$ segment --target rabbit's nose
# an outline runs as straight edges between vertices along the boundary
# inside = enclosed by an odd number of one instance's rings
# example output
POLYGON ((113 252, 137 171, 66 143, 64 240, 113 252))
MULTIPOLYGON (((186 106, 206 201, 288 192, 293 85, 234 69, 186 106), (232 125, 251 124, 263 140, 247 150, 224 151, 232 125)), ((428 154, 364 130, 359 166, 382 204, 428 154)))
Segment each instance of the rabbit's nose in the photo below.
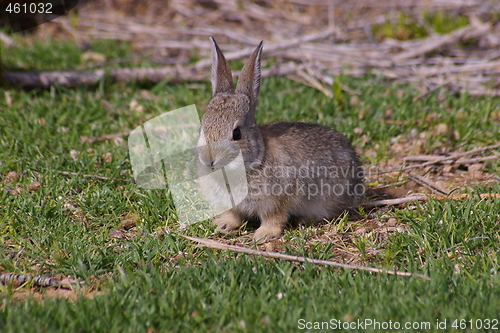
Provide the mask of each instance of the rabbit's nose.
POLYGON ((211 166, 213 165, 213 161, 210 158, 208 153, 204 151, 201 151, 198 156, 198 158, 201 164, 207 166, 211 166))

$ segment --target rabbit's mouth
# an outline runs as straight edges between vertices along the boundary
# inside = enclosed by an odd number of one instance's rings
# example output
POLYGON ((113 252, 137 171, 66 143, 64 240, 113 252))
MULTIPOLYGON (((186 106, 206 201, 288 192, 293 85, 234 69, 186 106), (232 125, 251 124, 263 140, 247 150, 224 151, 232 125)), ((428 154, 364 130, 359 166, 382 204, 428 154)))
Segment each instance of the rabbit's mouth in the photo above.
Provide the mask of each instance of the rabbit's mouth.
POLYGON ((238 146, 233 143, 223 142, 217 142, 213 143, 209 143, 209 144, 197 147, 199 160, 202 165, 210 168, 213 170, 224 168, 229 168, 227 169, 233 170, 244 167, 243 159, 237 157, 241 157, 241 151, 238 146))

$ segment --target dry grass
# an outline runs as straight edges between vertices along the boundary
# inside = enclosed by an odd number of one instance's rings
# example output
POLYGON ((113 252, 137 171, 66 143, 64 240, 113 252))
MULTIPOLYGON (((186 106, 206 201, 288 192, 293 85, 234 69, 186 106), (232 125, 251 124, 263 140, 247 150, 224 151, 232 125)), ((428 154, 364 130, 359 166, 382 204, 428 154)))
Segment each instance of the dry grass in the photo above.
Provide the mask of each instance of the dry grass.
MULTIPOLYGON (((206 80, 206 67, 210 66, 208 36, 214 36, 227 54, 228 59, 244 59, 260 40, 266 40, 265 57, 274 59, 270 67, 264 71, 263 76, 284 75, 320 90, 331 97, 334 77, 339 74, 362 75, 369 72, 402 82, 410 82, 422 93, 414 99, 419 99, 442 87, 461 93, 467 92, 472 96, 499 95, 500 53, 500 27, 497 23, 500 7, 497 2, 476 0, 464 1, 449 0, 417 1, 374 1, 370 0, 350 1, 304 0, 255 1, 215 0, 193 1, 179 0, 166 3, 159 1, 117 1, 106 1, 104 11, 101 3, 90 2, 80 6, 77 13, 41 26, 39 35, 56 35, 74 39, 83 45, 91 39, 112 39, 131 42, 138 58, 146 58, 160 65, 152 69, 115 69, 110 74, 113 79, 122 81, 143 80, 157 82, 168 77, 173 82, 206 80), (401 21, 401 15, 420 24, 426 31, 427 37, 414 40, 400 40, 373 35, 372 26, 401 21), (469 24, 446 34, 437 34, 430 25, 422 20, 423 13, 444 12, 448 15, 467 15, 469 24), (201 60, 192 65, 193 56, 201 60)), ((47 86, 51 84, 73 85, 94 82, 103 76, 105 72, 93 70, 84 77, 67 78, 71 75, 53 77, 49 75, 31 84, 33 86, 47 86)), ((27 76, 4 76, 7 81, 27 85, 27 76)), ((109 64, 105 61, 96 61, 79 68, 87 70, 109 64)), ((396 32, 396 37, 406 37, 407 32, 396 32)))

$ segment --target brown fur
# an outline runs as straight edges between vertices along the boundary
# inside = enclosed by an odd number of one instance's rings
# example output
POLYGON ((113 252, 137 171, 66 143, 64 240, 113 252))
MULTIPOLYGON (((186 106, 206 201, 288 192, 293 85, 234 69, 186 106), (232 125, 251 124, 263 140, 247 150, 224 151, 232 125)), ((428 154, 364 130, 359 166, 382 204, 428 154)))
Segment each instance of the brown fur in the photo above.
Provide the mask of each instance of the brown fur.
MULTIPOLYGON (((356 206, 362 191, 362 178, 361 167, 354 151, 344 136, 330 128, 316 124, 280 122, 259 127, 256 123, 254 115, 260 86, 260 59, 262 48, 262 42, 243 67, 236 89, 233 89, 231 72, 222 53, 212 38, 212 86, 213 96, 202 119, 202 126, 205 142, 199 142, 199 145, 208 145, 209 149, 200 149, 200 168, 215 169, 228 166, 241 149, 244 161, 249 192, 246 198, 234 208, 218 216, 214 221, 218 232, 231 232, 239 227, 243 218, 258 217, 262 223, 254 235, 255 240, 280 238, 287 220, 291 218, 318 221, 335 218, 344 211, 356 206), (241 131, 241 140, 233 140, 233 131, 237 126, 241 131), (315 188, 325 190, 312 196, 315 188), (308 167, 311 171, 306 174, 308 167)), ((226 191, 225 185, 207 181, 201 184, 210 202, 216 205, 222 191, 226 191)))

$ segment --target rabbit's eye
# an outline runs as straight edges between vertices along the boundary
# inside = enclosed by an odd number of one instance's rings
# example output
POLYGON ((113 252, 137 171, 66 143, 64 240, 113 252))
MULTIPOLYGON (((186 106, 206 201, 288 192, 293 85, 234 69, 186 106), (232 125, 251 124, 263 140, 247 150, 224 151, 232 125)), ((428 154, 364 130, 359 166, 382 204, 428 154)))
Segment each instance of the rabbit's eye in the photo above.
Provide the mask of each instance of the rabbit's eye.
POLYGON ((236 127, 233 131, 233 140, 236 141, 240 140, 241 138, 241 129, 240 131, 239 127, 236 127))

